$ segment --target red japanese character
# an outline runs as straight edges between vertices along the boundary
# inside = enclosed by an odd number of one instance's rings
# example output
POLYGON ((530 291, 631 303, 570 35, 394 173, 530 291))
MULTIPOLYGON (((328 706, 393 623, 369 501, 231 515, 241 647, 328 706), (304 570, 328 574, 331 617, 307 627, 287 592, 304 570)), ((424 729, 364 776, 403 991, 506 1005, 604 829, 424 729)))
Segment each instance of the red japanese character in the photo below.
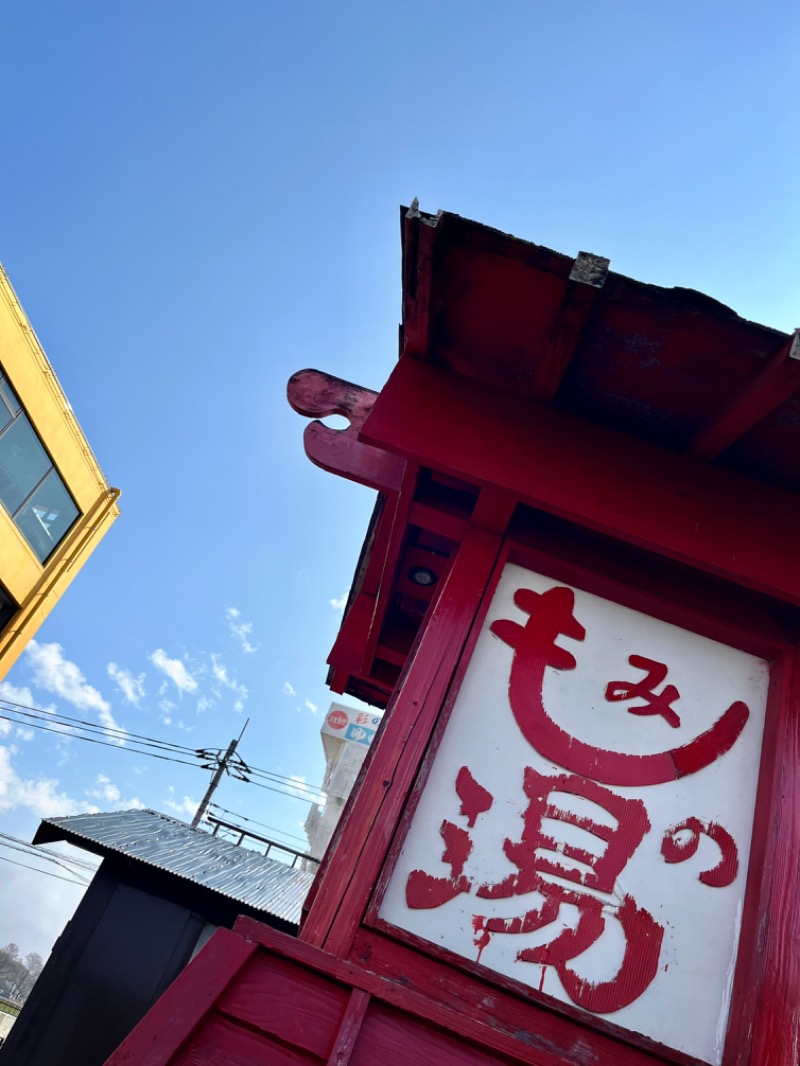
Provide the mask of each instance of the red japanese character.
MULTIPOLYGON (((472 919, 479 956, 494 934, 525 934, 557 924, 563 903, 578 908, 578 926, 560 930, 546 945, 518 950, 516 960, 554 967, 568 996, 578 1005, 599 1014, 619 1010, 640 996, 656 975, 663 930, 646 910, 639 908, 630 896, 605 901, 591 892, 612 893, 616 880, 650 828, 643 801, 622 797, 588 779, 568 774, 545 776, 529 767, 524 770, 524 790, 529 802, 523 816, 523 831, 519 841, 505 840, 504 852, 518 870, 497 883, 475 886, 463 871, 474 846, 468 832, 446 819, 439 830, 446 844, 442 860, 450 866, 450 877, 435 877, 421 870, 412 871, 406 883, 406 900, 411 909, 434 908, 473 890, 482 899, 507 899, 535 892, 544 897, 542 905, 513 918, 490 918, 475 914, 472 919), (609 981, 593 983, 581 977, 569 964, 600 939, 610 919, 620 922, 626 940, 623 958, 616 975, 609 981), (603 843, 601 853, 558 841, 543 829, 543 819, 553 820, 579 829, 603 843), (566 793, 588 800, 606 811, 616 823, 612 826, 562 808, 554 800, 554 794, 566 793), (574 889, 548 879, 550 875, 575 883, 574 889)), ((461 802, 460 812, 471 828, 480 814, 491 808, 493 797, 475 781, 467 767, 461 767, 455 785, 461 802)))
MULTIPOLYGON (((466 861, 471 853, 473 845, 467 831, 445 819, 440 828, 440 833, 446 845, 441 860, 451 867, 450 877, 445 878, 432 876, 421 870, 413 870, 409 877, 406 888, 406 900, 411 909, 427 909, 437 907, 463 893, 471 891, 472 883, 463 873, 466 861)), ((460 813, 467 818, 468 826, 473 827, 479 814, 489 810, 493 801, 492 795, 475 781, 468 768, 464 766, 460 769, 456 779, 456 790, 461 802, 460 813)))
POLYGON ((713 887, 726 887, 734 881, 738 872, 738 852, 736 844, 729 832, 717 823, 704 823, 691 816, 683 822, 674 826, 667 830, 662 841, 661 852, 667 863, 679 863, 691 858, 697 851, 701 835, 706 834, 720 847, 721 855, 719 863, 711 869, 702 872, 698 875, 701 882, 713 887), (679 839, 679 834, 688 830, 691 835, 685 842, 679 839))
POLYGON ((555 586, 541 594, 526 588, 519 589, 514 595, 514 603, 530 616, 524 625, 508 619, 492 622, 491 632, 514 649, 509 686, 509 696, 512 712, 525 738, 541 755, 568 770, 608 784, 633 785, 652 785, 681 778, 701 770, 729 750, 739 737, 749 716, 749 710, 742 701, 734 702, 711 728, 687 744, 662 753, 638 755, 601 749, 576 739, 556 724, 546 711, 543 701, 543 683, 546 669, 568 670, 576 668, 576 661, 572 653, 555 644, 559 635, 582 641, 586 631, 574 616, 574 592, 566 587, 555 586))
POLYGON ((667 677, 668 669, 665 664, 639 655, 631 655, 628 659, 629 663, 636 668, 644 670, 646 676, 638 682, 613 681, 608 683, 605 692, 606 699, 611 702, 632 700, 640 698, 646 701, 642 705, 627 708, 628 712, 637 715, 661 715, 673 729, 680 727, 680 718, 672 706, 673 702, 681 697, 679 691, 673 684, 666 685, 660 694, 655 694, 655 688, 667 677))
POLYGON ((607 982, 593 983, 583 978, 568 964, 597 942, 606 930, 608 903, 580 889, 612 893, 617 878, 651 827, 642 800, 624 798, 587 779, 570 775, 544 776, 528 766, 524 774, 524 790, 530 802, 523 816, 524 830, 519 842, 505 841, 504 853, 519 870, 496 884, 479 886, 475 895, 488 899, 508 898, 536 891, 545 897, 543 905, 514 918, 485 918, 476 914, 473 921, 479 956, 493 935, 531 933, 557 922, 563 904, 571 904, 580 911, 577 927, 564 929, 545 945, 519 950, 516 960, 554 967, 567 994, 577 1005, 599 1014, 619 1010, 639 997, 656 975, 663 931, 651 915, 626 894, 614 915, 625 935, 625 954, 615 977, 607 982), (601 854, 557 841, 542 829, 543 819, 554 820, 577 827, 606 844, 601 854), (563 809, 552 801, 552 793, 566 793, 587 799, 607 811, 616 821, 615 828, 563 809), (582 888, 572 889, 549 880, 548 875, 577 883, 582 888))
POLYGON ((525 767, 523 787, 529 803, 523 816, 524 828, 519 842, 504 841, 504 853, 519 870, 498 883, 477 888, 477 895, 484 898, 506 898, 542 888, 541 874, 551 874, 599 891, 611 892, 617 878, 651 827, 644 804, 640 799, 620 797, 610 790, 582 777, 564 774, 549 776, 540 774, 531 767, 525 767), (545 818, 573 825, 602 840, 607 845, 600 856, 572 845, 560 843, 542 830, 542 822, 545 818), (554 792, 574 795, 589 800, 607 811, 617 823, 614 828, 561 808, 549 799, 554 792), (563 862, 562 857, 579 863, 588 868, 583 871, 563 862), (537 855, 539 849, 552 853, 552 858, 537 855))

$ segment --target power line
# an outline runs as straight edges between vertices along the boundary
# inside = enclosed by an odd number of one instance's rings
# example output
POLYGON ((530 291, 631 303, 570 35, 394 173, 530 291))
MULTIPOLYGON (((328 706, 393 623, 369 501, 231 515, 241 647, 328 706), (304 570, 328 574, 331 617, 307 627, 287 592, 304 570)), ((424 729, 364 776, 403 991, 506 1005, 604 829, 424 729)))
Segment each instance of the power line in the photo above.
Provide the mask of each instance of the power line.
POLYGON ((322 801, 314 797, 295 793, 286 788, 277 788, 256 780, 248 780, 245 782, 252 785, 274 793, 314 804, 318 804, 322 801))
POLYGON ((0 855, 0 861, 4 861, 39 873, 43 875, 52 877, 84 887, 88 887, 89 882, 68 878, 50 871, 13 860, 5 856, 0 855))
POLYGON ((66 737, 72 740, 78 740, 112 748, 117 751, 123 751, 134 754, 155 758, 182 765, 190 766, 196 768, 202 768, 202 764, 161 754, 155 751, 150 751, 130 746, 102 740, 97 737, 87 736, 77 732, 70 732, 63 728, 55 728, 46 725, 40 721, 29 721, 22 724, 15 718, 0 713, 0 720, 6 720, 18 725, 23 724, 29 727, 66 737))
MULTIPOLYGON (((28 857, 40 857, 45 861, 55 864, 76 876, 81 876, 76 869, 71 869, 67 862, 62 861, 50 855, 44 854, 39 855, 36 851, 31 851, 0 840, 0 846, 5 847, 17 852, 20 852, 28 857)), ((96 868, 89 867, 92 871, 92 873, 96 872, 96 868)))
POLYGON ((208 807, 223 814, 227 814, 239 821, 257 825, 288 838, 306 844, 305 839, 286 831, 230 810, 212 802, 208 807))
POLYGON ((59 865, 69 864, 86 870, 95 873, 99 865, 87 861, 83 859, 61 854, 45 847, 34 845, 27 841, 9 834, 0 833, 0 845, 16 850, 28 855, 40 856, 54 862, 59 865))
POLYGON ((78 728, 93 732, 98 732, 108 737, 117 736, 121 741, 133 740, 139 743, 160 747, 179 753, 196 755, 202 750, 170 741, 151 737, 115 727, 104 726, 58 712, 51 712, 43 709, 16 703, 6 699, 0 698, 0 705, 13 710, 16 713, 32 718, 66 723, 67 727, 78 728))
POLYGON ((287 785, 294 792, 302 792, 307 794, 304 798, 310 798, 312 802, 324 803, 326 798, 325 793, 315 786, 311 786, 306 782, 292 777, 250 766, 237 756, 233 761, 235 768, 241 772, 240 780, 244 780, 250 783, 259 783, 252 780, 251 775, 262 778, 272 784, 287 785))
MULTIPOLYGON (((78 740, 190 767, 217 770, 223 754, 221 748, 195 748, 113 727, 104 726, 58 712, 54 712, 0 698, 0 711, 7 710, 7 714, 0 713, 0 719, 18 725, 56 734, 71 740, 78 740)), ((281 795, 321 804, 325 802, 326 795, 314 786, 283 774, 248 765, 237 754, 226 767, 227 773, 235 778, 281 795)))

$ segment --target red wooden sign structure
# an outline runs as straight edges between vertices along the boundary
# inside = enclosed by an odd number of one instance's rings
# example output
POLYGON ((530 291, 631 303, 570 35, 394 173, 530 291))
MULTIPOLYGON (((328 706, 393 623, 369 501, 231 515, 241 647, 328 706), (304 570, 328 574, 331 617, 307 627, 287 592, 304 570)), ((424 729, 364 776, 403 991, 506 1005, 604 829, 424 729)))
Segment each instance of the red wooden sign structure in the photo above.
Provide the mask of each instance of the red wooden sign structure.
POLYGON ((378 502, 331 661, 331 687, 388 708, 380 732, 315 883, 297 941, 242 918, 233 933, 218 932, 109 1063, 502 1063, 642 1066, 652 1063, 796 1066, 800 1047, 800 552, 800 363, 797 339, 751 323, 697 292, 657 289, 609 272, 607 261, 582 253, 574 260, 447 214, 424 215, 414 206, 403 214, 403 322, 400 360, 380 395, 312 370, 293 376, 288 399, 305 416, 345 415, 350 428, 336 432, 313 420, 305 431, 305 451, 322 468, 379 490, 378 502))

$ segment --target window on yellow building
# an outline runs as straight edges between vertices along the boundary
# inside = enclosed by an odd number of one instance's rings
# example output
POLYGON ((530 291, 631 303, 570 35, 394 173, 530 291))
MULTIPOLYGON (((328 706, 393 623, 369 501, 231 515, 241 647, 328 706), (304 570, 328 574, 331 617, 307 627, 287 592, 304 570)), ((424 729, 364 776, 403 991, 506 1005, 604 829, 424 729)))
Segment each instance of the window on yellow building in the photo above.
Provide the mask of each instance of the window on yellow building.
POLYGON ((40 560, 44 563, 78 517, 79 512, 66 487, 6 378, 0 370, 0 501, 40 560))

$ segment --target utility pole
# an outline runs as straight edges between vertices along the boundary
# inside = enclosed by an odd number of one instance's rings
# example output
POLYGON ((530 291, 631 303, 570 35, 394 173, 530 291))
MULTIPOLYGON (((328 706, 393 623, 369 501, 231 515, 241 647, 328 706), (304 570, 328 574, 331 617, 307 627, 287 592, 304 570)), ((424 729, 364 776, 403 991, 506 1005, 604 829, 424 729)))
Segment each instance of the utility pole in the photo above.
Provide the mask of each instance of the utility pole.
POLYGON ((232 739, 225 754, 221 759, 208 787, 191 823, 191 828, 197 828, 209 805, 211 798, 227 768, 228 764, 238 745, 249 722, 249 717, 245 723, 239 737, 232 739))

